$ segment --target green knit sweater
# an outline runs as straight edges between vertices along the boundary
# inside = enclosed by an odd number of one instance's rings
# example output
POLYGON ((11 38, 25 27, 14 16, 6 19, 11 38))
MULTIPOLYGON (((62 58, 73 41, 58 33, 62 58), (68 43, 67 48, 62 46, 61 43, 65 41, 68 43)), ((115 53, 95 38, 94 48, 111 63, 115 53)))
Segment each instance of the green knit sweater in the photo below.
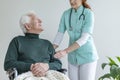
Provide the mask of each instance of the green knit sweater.
POLYGON ((30 68, 31 64, 38 63, 36 62, 48 63, 49 65, 49 69, 56 70, 61 69, 62 62, 61 64, 60 60, 57 59, 53 57, 53 56, 55 52, 55 51, 52 45, 48 40, 40 39, 38 34, 28 33, 26 33, 25 36, 18 36, 16 37, 10 42, 7 52, 5 59, 4 65, 4 69, 7 70, 11 68, 15 68, 17 69, 19 74, 25 72, 30 71, 30 68))

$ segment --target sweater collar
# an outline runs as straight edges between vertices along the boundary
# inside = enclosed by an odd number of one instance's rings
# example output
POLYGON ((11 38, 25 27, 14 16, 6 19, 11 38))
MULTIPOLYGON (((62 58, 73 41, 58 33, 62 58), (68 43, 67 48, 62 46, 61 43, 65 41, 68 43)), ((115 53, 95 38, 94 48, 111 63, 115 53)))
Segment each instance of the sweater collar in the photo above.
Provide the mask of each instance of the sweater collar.
POLYGON ((26 37, 31 38, 38 39, 39 38, 39 34, 31 33, 25 33, 25 35, 26 37))

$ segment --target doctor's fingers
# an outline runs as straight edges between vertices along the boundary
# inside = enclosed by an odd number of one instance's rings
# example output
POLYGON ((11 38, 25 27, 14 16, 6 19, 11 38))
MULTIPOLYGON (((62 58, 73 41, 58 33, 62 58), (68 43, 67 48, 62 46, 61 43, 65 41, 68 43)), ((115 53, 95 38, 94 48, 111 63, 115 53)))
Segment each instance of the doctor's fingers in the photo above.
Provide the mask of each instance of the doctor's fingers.
POLYGON ((54 57, 59 59, 64 56, 59 52, 60 53, 56 53, 54 56, 54 57))
POLYGON ((56 50, 56 54, 61 52, 61 50, 57 51, 56 50))

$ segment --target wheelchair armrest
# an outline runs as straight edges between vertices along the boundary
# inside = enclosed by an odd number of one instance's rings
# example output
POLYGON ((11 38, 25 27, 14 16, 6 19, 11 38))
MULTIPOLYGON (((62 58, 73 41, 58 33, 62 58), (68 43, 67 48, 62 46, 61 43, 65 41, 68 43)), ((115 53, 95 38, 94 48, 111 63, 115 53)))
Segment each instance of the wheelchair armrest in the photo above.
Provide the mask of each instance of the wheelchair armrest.
POLYGON ((63 68, 58 70, 56 71, 58 71, 65 74, 67 71, 68 70, 63 68))
POLYGON ((8 76, 10 80, 14 80, 15 77, 17 77, 18 73, 16 69, 17 68, 10 68, 12 69, 8 69, 7 72, 8 76))

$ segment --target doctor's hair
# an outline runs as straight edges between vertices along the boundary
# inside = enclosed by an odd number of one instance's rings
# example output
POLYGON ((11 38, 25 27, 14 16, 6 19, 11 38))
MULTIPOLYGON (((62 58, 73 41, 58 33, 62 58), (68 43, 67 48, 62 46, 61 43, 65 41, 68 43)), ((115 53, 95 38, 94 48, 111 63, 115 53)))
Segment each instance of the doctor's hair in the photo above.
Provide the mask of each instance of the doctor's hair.
POLYGON ((26 22, 27 23, 30 23, 31 19, 32 18, 28 15, 35 14, 35 15, 37 14, 33 11, 30 11, 26 13, 27 14, 22 15, 19 21, 20 26, 23 32, 24 33, 28 32, 27 31, 25 27, 26 22))
POLYGON ((82 5, 86 8, 92 9, 91 8, 90 6, 87 2, 87 0, 82 0, 82 5))

